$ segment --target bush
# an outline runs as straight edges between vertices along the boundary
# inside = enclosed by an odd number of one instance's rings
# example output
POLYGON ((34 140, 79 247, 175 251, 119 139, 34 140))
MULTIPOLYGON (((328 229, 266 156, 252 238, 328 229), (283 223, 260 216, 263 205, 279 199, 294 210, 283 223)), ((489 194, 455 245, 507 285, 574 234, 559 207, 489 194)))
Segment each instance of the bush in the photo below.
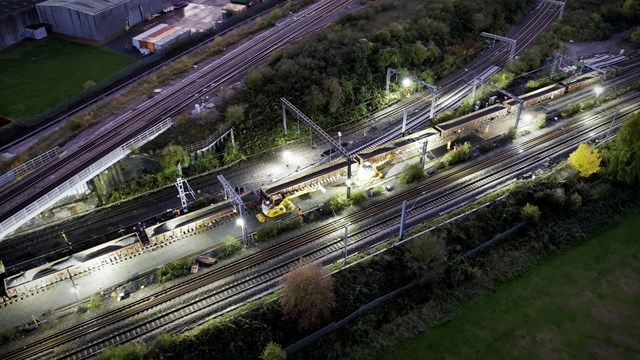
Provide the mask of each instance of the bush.
POLYGON ((537 118, 535 122, 535 129, 539 130, 545 128, 546 126, 546 117, 542 116, 541 116, 537 118))
POLYGON ((260 242, 269 240, 279 234, 279 231, 277 223, 273 222, 270 223, 263 226, 257 231, 256 236, 256 240, 260 242))
POLYGON ((570 203, 570 207, 572 210, 576 210, 580 208, 582 205, 582 198, 579 194, 575 193, 573 193, 570 197, 569 199, 570 203))
POLYGON ((454 148, 454 150, 448 152, 443 158, 442 162, 445 167, 451 166, 461 162, 467 160, 471 157, 471 153, 472 149, 470 142, 466 142, 461 145, 454 148))
POLYGON ((183 168, 189 167, 190 158, 189 154, 181 146, 175 145, 168 145, 159 152, 156 156, 159 163, 164 170, 174 171, 179 162, 183 168))
POLYGON ((95 294, 91 296, 89 304, 87 305, 89 309, 94 310, 98 309, 103 306, 104 301, 103 297, 97 294, 95 294))
POLYGON ((367 197, 363 190, 355 190, 351 192, 351 204, 355 206, 359 205, 366 201, 367 197))
POLYGON ((346 197, 343 195, 335 195, 329 199, 324 203, 323 207, 326 211, 330 213, 337 214, 341 212, 348 204, 346 197))
POLYGON ((222 241, 222 247, 219 248, 216 255, 220 258, 227 258, 232 256, 242 250, 243 246, 239 238, 230 237, 222 241))
POLYGON ((291 270, 282 279, 282 295, 279 300, 280 305, 284 314, 292 317, 298 321, 298 328, 302 330, 311 329, 317 327, 330 317, 331 311, 335 305, 335 299, 333 281, 330 276, 326 276, 321 264, 317 263, 310 263, 291 270))
POLYGON ((523 207, 521 212, 524 219, 527 220, 531 220, 535 222, 539 221, 541 214, 541 213, 537 205, 536 205, 528 203, 523 207))
POLYGON ((450 109, 439 114, 438 115, 435 122, 433 123, 441 123, 450 120, 454 118, 454 113, 450 109))
POLYGON ((191 263, 185 260, 176 260, 164 266, 157 270, 156 274, 156 278, 158 282, 163 283, 177 278, 189 274, 191 265, 191 263))
POLYGON ((425 175, 424 170, 422 164, 418 163, 415 163, 410 165, 405 166, 400 176, 400 182, 404 184, 409 184, 423 179, 425 175))
POLYGON ((144 359, 146 354, 147 354, 148 350, 143 344, 137 343, 131 343, 129 344, 119 345, 105 349, 105 350, 100 352, 94 359, 101 360, 111 360, 115 359, 122 360, 133 360, 144 359))
POLYGON ((405 254, 406 262, 418 278, 422 281, 428 281, 432 283, 437 283, 443 278, 445 273, 447 252, 445 243, 437 238, 433 233, 426 233, 407 244, 405 248, 405 254))
POLYGON ((264 349, 261 356, 261 360, 286 360, 287 354, 279 345, 273 342, 269 342, 264 349))

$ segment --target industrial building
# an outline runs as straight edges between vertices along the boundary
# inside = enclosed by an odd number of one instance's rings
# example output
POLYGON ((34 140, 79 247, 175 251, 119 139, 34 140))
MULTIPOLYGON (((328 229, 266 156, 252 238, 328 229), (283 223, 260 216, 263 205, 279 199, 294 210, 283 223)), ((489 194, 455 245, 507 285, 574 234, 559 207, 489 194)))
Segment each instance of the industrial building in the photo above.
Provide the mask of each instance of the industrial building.
POLYGON ((53 32, 97 41, 106 40, 128 28, 144 20, 153 14, 161 12, 167 1, 163 0, 48 0, 36 5, 37 13, 41 22, 51 24, 53 32))
POLYGON ((23 37, 23 32, 28 25, 40 23, 35 7, 35 4, 43 0, 3 0, 0 9, 0 49, 4 48, 20 41, 23 37))

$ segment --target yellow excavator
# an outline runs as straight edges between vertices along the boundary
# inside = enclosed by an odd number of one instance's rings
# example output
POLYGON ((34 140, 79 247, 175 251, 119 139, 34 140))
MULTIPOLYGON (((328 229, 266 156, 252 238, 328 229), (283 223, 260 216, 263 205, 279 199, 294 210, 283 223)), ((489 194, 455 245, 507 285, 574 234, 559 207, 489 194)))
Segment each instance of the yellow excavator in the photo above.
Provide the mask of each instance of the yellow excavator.
POLYGON ((367 161, 362 164, 359 169, 356 177, 357 183, 361 184, 365 184, 375 178, 379 178, 382 179, 383 177, 381 170, 387 163, 391 162, 392 158, 391 154, 387 156, 380 160, 374 163, 367 161))
POLYGON ((324 193, 327 192, 325 188, 318 184, 317 186, 310 186, 303 190, 294 193, 284 198, 281 194, 276 194, 269 196, 260 188, 256 193, 262 201, 261 202, 261 207, 262 213, 258 213, 256 216, 258 220, 262 223, 266 222, 270 218, 274 218, 295 210, 295 205, 291 200, 297 197, 314 192, 319 190, 324 193))

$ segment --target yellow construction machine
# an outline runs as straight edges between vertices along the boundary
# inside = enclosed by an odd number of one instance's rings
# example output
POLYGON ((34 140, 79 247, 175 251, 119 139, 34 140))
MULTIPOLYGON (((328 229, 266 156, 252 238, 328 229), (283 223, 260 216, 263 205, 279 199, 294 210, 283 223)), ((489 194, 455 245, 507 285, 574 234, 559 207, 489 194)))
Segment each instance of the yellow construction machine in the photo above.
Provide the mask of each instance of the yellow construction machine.
POLYGON ((359 185, 363 185, 367 183, 377 177, 378 178, 382 179, 383 175, 381 171, 380 171, 386 164, 392 160, 392 155, 387 155, 382 159, 374 163, 367 161, 361 164, 358 170, 356 178, 359 185))
POLYGON ((316 186, 310 186, 303 190, 294 193, 284 198, 281 194, 274 194, 269 196, 261 189, 256 193, 261 199, 261 207, 262 213, 258 213, 256 216, 258 220, 262 223, 266 222, 270 218, 274 218, 295 210, 296 206, 291 200, 297 197, 314 192, 319 190, 324 193, 327 191, 327 190, 319 184, 316 186))

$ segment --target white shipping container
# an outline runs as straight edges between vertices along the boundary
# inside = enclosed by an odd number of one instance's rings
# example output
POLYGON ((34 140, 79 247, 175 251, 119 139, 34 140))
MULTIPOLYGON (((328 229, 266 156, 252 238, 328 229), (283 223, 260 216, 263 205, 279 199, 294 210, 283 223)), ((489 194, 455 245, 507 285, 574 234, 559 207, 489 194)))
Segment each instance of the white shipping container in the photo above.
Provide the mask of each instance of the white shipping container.
POLYGON ((142 40, 152 34, 168 26, 170 26, 166 24, 160 24, 156 26, 134 37, 133 37, 132 41, 133 45, 134 46, 139 49, 140 49, 140 40, 142 40))

